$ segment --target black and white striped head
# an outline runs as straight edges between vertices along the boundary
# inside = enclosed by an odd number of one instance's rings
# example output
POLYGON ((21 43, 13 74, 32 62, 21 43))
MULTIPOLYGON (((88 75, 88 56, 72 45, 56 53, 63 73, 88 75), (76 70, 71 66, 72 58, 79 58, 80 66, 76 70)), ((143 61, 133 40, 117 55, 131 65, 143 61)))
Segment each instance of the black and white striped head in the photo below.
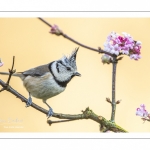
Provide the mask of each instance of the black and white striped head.
POLYGON ((68 85, 66 84, 75 76, 80 76, 80 75, 77 71, 76 60, 76 56, 79 48, 75 49, 69 57, 67 57, 65 56, 58 60, 51 63, 49 67, 51 72, 53 75, 56 81, 64 83, 64 85, 68 85))

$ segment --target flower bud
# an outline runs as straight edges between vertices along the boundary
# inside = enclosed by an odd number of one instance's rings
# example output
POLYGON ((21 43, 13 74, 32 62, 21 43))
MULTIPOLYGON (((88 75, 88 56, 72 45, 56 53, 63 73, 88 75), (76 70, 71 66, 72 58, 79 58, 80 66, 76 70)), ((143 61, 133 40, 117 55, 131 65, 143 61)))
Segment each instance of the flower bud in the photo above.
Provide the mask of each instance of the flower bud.
POLYGON ((116 104, 118 104, 122 101, 120 100, 118 100, 117 99, 116 104))
POLYGON ((103 64, 107 63, 108 64, 112 62, 112 57, 106 54, 105 54, 103 55, 102 55, 101 59, 103 64))
POLYGON ((111 98, 106 98, 106 101, 110 103, 112 103, 110 99, 111 98))
POLYGON ((59 28, 57 25, 53 25, 51 28, 50 33, 58 35, 64 34, 63 33, 59 28))
POLYGON ((137 45, 141 45, 142 44, 141 41, 137 41, 136 44, 137 45))

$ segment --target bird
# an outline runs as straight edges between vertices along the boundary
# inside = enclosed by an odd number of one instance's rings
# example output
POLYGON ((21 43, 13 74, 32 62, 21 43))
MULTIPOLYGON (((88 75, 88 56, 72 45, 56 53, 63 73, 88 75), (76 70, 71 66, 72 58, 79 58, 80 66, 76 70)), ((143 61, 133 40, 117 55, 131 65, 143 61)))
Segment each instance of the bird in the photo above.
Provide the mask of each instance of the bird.
MULTIPOLYGON (((34 68, 32 68, 23 72, 17 72, 12 75, 13 76, 20 77, 20 78, 23 82, 24 87, 25 87, 29 94, 29 96, 28 100, 26 104, 26 107, 29 107, 32 103, 32 97, 34 97, 38 99, 40 99, 48 106, 49 110, 47 116, 50 117, 54 114, 53 110, 47 102, 48 99, 57 95, 61 93, 66 89, 67 85, 71 80, 71 79, 76 76, 80 76, 82 75, 78 72, 77 71, 76 61, 76 57, 79 47, 78 47, 72 52, 70 56, 65 56, 65 55, 60 59, 53 61, 47 64, 38 66, 34 68)), ((5 75, 9 75, 9 73, 7 72, 0 72, 0 74, 5 75)))

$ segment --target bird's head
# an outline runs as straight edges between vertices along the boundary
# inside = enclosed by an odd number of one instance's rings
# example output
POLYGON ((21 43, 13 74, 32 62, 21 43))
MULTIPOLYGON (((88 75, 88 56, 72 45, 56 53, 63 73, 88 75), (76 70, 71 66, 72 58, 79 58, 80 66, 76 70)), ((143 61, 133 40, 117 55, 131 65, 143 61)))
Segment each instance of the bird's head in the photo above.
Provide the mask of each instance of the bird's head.
POLYGON ((72 53, 71 55, 67 57, 65 56, 64 56, 60 59, 56 61, 55 61, 51 64, 49 65, 50 69, 53 74, 53 75, 57 81, 58 80, 60 82, 67 82, 67 83, 75 76, 81 76, 81 74, 77 72, 76 60, 76 56, 79 48, 76 48, 72 53))

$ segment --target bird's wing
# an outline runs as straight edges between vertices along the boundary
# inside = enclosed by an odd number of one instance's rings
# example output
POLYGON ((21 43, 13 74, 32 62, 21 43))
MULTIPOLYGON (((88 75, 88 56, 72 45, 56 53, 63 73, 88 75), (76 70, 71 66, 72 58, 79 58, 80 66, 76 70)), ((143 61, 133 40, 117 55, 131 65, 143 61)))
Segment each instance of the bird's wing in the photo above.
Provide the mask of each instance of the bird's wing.
POLYGON ((41 76, 48 72, 49 72, 49 70, 48 65, 50 64, 45 64, 47 65, 42 65, 28 70, 21 73, 25 76, 41 76))

